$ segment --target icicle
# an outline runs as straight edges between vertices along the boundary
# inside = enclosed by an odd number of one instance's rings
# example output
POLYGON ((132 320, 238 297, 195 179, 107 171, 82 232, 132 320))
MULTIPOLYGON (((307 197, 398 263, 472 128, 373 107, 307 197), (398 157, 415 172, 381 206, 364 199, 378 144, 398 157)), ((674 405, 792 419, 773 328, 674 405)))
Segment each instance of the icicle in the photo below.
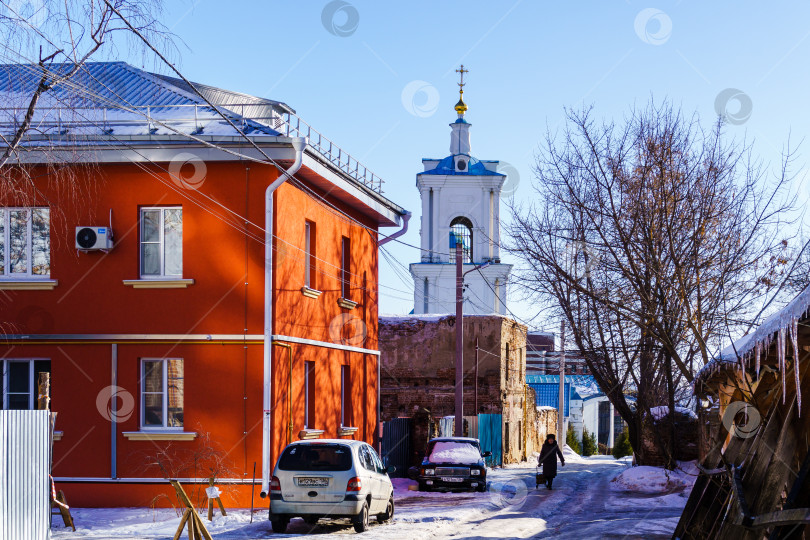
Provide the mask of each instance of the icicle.
POLYGON ((780 374, 782 379, 783 401, 783 405, 786 401, 786 390, 785 367, 785 347, 786 349, 785 330, 784 326, 779 328, 778 333, 777 350, 780 374))
POLYGON ((791 323, 791 328, 790 326, 793 352, 794 356, 794 366, 795 380, 797 395, 797 400, 799 415, 801 411, 801 395, 799 365, 800 353, 798 347, 798 319, 793 316, 791 323))
POLYGON ((760 366, 760 361, 762 350, 762 342, 760 341, 755 344, 755 363, 756 375, 757 379, 759 378, 760 366))

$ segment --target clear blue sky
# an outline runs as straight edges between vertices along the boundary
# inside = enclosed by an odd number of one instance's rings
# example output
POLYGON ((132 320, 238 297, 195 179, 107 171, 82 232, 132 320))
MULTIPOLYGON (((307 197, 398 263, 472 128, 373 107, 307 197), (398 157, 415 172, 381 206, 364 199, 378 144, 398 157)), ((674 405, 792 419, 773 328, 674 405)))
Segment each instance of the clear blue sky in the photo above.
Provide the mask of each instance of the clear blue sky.
MULTIPOLYGON (((707 125, 714 121, 716 95, 728 88, 737 88, 751 99, 750 118, 738 125, 728 125, 728 136, 755 138, 758 154, 775 165, 789 134, 795 143, 806 137, 810 126, 807 59, 810 48, 810 3, 786 3, 663 1, 653 4, 638 1, 548 2, 532 1, 424 1, 396 2, 353 0, 333 20, 339 36, 329 32, 321 19, 327 0, 294 2, 190 0, 172 3, 164 21, 188 47, 181 50, 179 68, 191 80, 286 102, 307 121, 385 179, 385 195, 415 214, 406 242, 418 245, 420 205, 414 179, 423 158, 448 155, 449 123, 456 117, 452 107, 457 100, 456 69, 461 62, 470 70, 465 94, 472 131, 473 156, 510 162, 521 174, 516 197, 531 198, 532 161, 544 131, 561 125, 564 106, 594 105, 599 116, 620 120, 632 105, 666 97, 687 111, 698 111, 707 125), (411 81, 426 81, 439 102, 434 106, 427 93, 419 93, 405 107, 402 94, 411 81)), ((382 284, 405 292, 381 289, 381 313, 407 313, 412 307, 410 279, 405 284, 383 263, 380 274, 382 284)), ((405 265, 418 259, 419 251, 390 243, 391 250, 405 265)), ((511 307, 521 318, 534 316, 532 306, 511 301, 511 307)), ((128 60, 151 70, 155 65, 138 57, 128 60)), ((807 197, 807 187, 796 186, 801 205, 807 197)), ((556 323, 539 319, 540 325, 552 330, 556 323)), ((740 102, 731 101, 728 112, 736 113, 740 102)), ((798 165, 804 167, 807 142, 798 165)))

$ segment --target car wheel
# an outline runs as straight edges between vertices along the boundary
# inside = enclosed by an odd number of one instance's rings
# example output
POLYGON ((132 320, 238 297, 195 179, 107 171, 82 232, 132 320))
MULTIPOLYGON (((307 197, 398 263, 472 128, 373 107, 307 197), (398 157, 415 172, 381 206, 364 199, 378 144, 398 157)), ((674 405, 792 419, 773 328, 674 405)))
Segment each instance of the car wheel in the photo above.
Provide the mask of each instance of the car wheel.
POLYGON ((273 532, 278 533, 285 533, 290 520, 286 517, 278 517, 278 518, 271 520, 271 524, 273 532))
POLYGON ((421 482, 419 482, 418 489, 419 487, 419 491, 425 491, 425 492, 429 491, 429 489, 425 483, 421 482))
POLYGON ((355 531, 359 533, 364 532, 368 529, 369 521, 369 510, 368 503, 369 502, 365 501, 359 514, 355 518, 353 523, 355 531))
POLYGON ((479 492, 483 492, 487 491, 487 488, 486 483, 483 483, 478 486, 477 486, 476 490, 479 492))
POLYGON ((317 516, 307 516, 303 518, 305 522, 306 523, 310 525, 316 525, 319 519, 317 516))
POLYGON ((385 512, 377 515, 377 519, 378 523, 382 523, 390 521, 393 517, 395 508, 393 494, 389 499, 385 512))

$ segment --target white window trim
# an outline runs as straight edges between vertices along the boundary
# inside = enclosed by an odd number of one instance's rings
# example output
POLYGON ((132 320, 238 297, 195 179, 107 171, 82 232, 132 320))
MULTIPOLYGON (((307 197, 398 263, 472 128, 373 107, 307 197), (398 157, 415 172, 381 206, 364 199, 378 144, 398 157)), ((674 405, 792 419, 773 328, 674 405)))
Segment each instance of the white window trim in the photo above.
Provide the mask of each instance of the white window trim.
POLYGON ((305 224, 305 287, 308 289, 313 289, 312 284, 312 240, 312 222, 307 220, 305 224))
MULTIPOLYGON (((139 213, 139 273, 140 279, 137 281, 160 281, 183 280, 183 273, 176 275, 169 275, 165 274, 165 238, 164 215, 166 210, 173 210, 178 209, 182 211, 182 206, 157 206, 141 207, 139 213), (160 216, 159 239, 157 243, 159 246, 160 268, 160 274, 153 274, 145 275, 143 272, 143 247, 145 243, 143 237, 144 213, 150 211, 156 211, 160 211, 160 216)), ((184 266, 181 257, 181 268, 184 266)), ((181 245, 183 240, 181 234, 181 245)), ((156 242, 147 242, 151 244, 156 242)))
POLYGON ((345 379, 346 377, 346 373, 349 369, 349 366, 345 365, 341 365, 340 374, 340 427, 342 428, 347 426, 345 421, 346 411, 346 383, 345 379))
POLYGON ((37 361, 49 361, 45 358, 7 358, 5 359, 0 359, 0 370, 2 370, 0 377, 2 380, 2 410, 8 410, 9 383, 8 379, 9 375, 8 363, 27 363, 29 367, 29 399, 28 410, 34 410, 35 408, 38 391, 37 383, 35 380, 35 374, 34 363, 37 361))
POLYGON ((309 405, 310 401, 310 392, 311 390, 310 385, 312 382, 310 379, 310 365, 308 362, 304 362, 305 376, 304 408, 305 412, 305 417, 304 428, 307 429, 312 428, 310 416, 310 409, 309 405))
MULTIPOLYGON (((33 210, 37 209, 44 210, 48 210, 49 218, 49 236, 50 234, 50 208, 41 206, 32 206, 30 207, 0 207, 0 219, 3 225, 3 233, 4 237, 2 258, 4 266, 3 273, 0 273, 0 281, 18 282, 41 281, 51 281, 51 274, 33 274, 33 210), (29 218, 27 222, 26 239, 26 251, 27 273, 11 273, 10 253, 11 249, 10 232, 10 212, 24 210, 29 212, 29 218)), ((51 262, 49 253, 49 270, 51 262)))
MULTIPOLYGON (((141 358, 140 366, 141 370, 140 377, 141 384, 140 395, 140 432, 165 432, 170 433, 183 432, 185 426, 166 426, 168 419, 168 360, 180 359, 182 362, 183 358, 141 358), (145 362, 161 362, 162 393, 163 397, 162 402, 162 410, 163 426, 146 426, 144 422, 144 415, 146 402, 144 398, 145 392, 145 362)), ((183 378, 185 383, 185 363, 183 363, 183 378)), ((185 394, 183 397, 183 411, 185 414, 185 394)), ((157 392, 148 392, 154 394, 157 392)))
POLYGON ((351 263, 351 240, 347 237, 341 237, 340 284, 341 298, 344 299, 349 300, 351 292, 351 280, 352 278, 350 265, 351 263))

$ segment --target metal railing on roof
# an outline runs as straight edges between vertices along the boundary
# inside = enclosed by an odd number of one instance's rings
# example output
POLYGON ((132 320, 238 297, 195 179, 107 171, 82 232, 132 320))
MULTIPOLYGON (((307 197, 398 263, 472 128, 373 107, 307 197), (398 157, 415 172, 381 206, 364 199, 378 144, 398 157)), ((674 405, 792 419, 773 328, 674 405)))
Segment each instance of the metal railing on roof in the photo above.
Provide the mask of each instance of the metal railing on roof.
MULTIPOLYGON (((206 131, 206 125, 213 121, 222 121, 221 117, 206 104, 173 104, 120 107, 78 106, 40 107, 36 109, 32 130, 44 134, 53 133, 65 135, 72 129, 92 124, 98 127, 103 133, 113 135, 117 128, 145 125, 151 135, 164 125, 182 132, 187 131, 195 135, 203 135, 206 131), (187 115, 178 111, 189 110, 187 115)), ((243 132, 250 134, 263 127, 268 127, 284 136, 291 137, 305 137, 310 147, 326 160, 347 175, 374 192, 382 194, 383 180, 355 158, 292 112, 281 112, 264 103, 238 103, 217 105, 243 132)), ((23 107, 0 107, 0 130, 6 129, 17 130, 26 114, 27 105, 23 107)))

